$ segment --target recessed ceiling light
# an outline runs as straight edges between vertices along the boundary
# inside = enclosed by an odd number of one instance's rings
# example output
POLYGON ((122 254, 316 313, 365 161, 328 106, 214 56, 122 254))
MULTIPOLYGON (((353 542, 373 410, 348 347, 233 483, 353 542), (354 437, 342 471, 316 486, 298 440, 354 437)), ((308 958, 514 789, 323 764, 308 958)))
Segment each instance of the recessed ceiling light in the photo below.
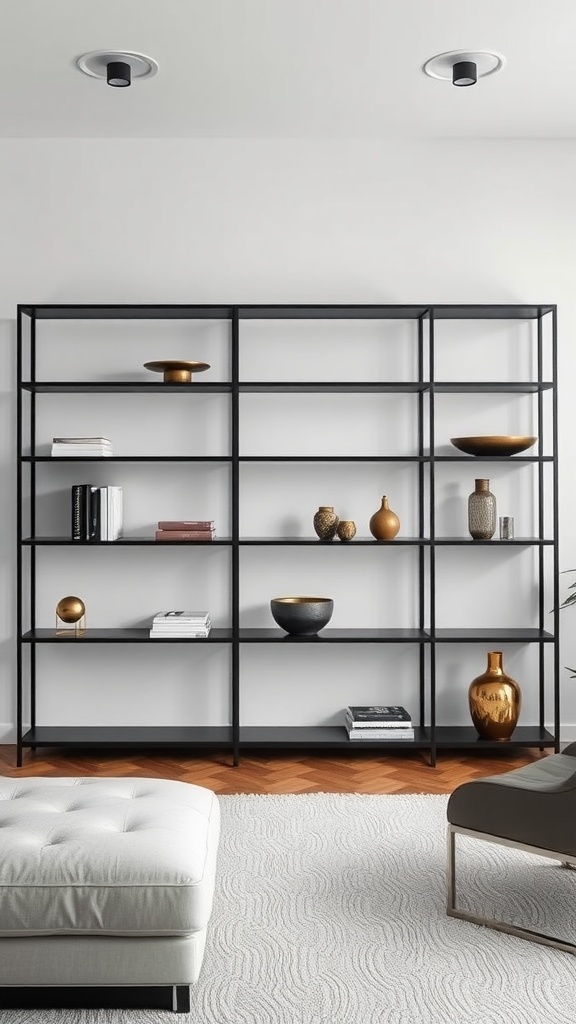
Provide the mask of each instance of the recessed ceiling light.
POLYGON ((449 51, 430 58, 422 67, 423 72, 430 77, 451 82, 457 86, 467 86, 475 84, 478 78, 485 77, 501 70, 505 65, 506 61, 504 55, 491 51, 449 51))
POLYGON ((132 51, 97 50, 86 53, 76 58, 75 64, 81 72, 91 77, 102 79, 112 86, 117 87, 125 87, 130 85, 132 81, 136 81, 152 77, 157 74, 159 68, 157 62, 146 55, 132 51))

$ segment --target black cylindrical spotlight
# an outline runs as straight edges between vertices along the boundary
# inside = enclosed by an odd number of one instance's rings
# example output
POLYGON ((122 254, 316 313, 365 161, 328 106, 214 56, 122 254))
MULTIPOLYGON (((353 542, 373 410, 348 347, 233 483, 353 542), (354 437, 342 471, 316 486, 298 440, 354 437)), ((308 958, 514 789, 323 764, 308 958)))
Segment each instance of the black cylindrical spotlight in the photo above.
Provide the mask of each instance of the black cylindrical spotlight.
POLYGON ((475 62, 469 61, 461 61, 454 64, 452 77, 453 85, 462 87, 475 84, 477 80, 477 66, 475 62))
POLYGON ((107 84, 114 87, 126 87, 131 85, 131 67, 127 62, 115 61, 107 64, 107 84))

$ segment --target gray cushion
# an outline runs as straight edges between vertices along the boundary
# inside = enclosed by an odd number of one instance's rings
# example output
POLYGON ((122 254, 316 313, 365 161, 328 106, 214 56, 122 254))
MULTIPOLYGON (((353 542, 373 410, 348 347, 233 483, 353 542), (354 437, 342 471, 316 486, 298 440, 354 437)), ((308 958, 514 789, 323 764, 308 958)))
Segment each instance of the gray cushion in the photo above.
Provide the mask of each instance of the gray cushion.
POLYGON ((449 822, 461 827, 556 852, 576 855, 576 757, 564 754, 557 754, 542 759, 530 765, 500 775, 472 781, 459 786, 450 796, 447 812, 449 822))
POLYGON ((205 928, 211 913, 219 826, 219 806, 216 796, 209 789, 185 783, 158 779, 39 778, 25 779, 1 779, 0 784, 0 936, 89 934, 100 935, 187 935, 205 928))

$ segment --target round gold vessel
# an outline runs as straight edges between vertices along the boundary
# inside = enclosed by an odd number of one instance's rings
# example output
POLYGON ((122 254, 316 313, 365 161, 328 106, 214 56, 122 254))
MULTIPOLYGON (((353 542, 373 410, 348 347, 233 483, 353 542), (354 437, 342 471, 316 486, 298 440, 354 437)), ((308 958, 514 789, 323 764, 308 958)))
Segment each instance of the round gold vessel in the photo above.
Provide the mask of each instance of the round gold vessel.
POLYGON ((400 528, 400 522, 399 517, 390 509, 387 496, 383 496, 380 509, 373 514, 369 522, 369 529, 373 536, 378 540, 391 540, 395 538, 400 528))
POLYGON ((64 622, 70 624, 78 622, 85 613, 85 604, 80 598, 71 595, 63 598, 59 601, 56 607, 56 612, 59 618, 64 622))
POLYGON ((482 739, 505 741, 510 738, 517 724, 521 708, 521 692, 519 684, 504 672, 502 666, 502 652, 492 651, 487 654, 487 670, 473 680, 469 688, 469 705, 473 724, 482 739))

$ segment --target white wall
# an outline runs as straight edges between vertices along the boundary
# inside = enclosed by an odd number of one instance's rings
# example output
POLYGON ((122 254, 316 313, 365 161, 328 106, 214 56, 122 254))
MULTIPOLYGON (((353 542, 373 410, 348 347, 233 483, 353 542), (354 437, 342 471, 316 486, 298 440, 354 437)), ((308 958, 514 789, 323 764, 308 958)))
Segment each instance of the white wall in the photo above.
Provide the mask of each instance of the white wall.
MULTIPOLYGON (((575 373, 576 273, 575 143, 431 143, 427 144, 93 139, 0 141, 0 475, 0 565, 0 740, 14 740, 14 440, 15 310, 17 302, 143 302, 558 303, 560 341, 560 403, 561 567, 576 565, 573 525, 575 463, 571 409, 575 373)), ((133 648, 62 652, 44 649, 38 703, 43 722, 163 723, 227 720, 226 656, 197 650, 192 682, 182 653, 133 648)), ((40 625, 52 626, 54 603, 68 591, 86 597, 90 625, 141 623, 164 603, 208 603, 223 624, 228 613, 225 552, 194 552, 194 570, 175 552, 104 552, 54 550, 41 553, 40 625)), ((381 698, 381 651, 343 647, 295 649, 281 659, 261 646, 245 652, 244 721, 335 721, 342 706, 351 700, 350 680, 364 679, 356 703, 381 698)), ((268 598, 284 590, 329 587, 342 598, 333 626, 364 616, 352 599, 362 591, 364 607, 395 615, 397 603, 410 609, 415 595, 401 581, 406 566, 390 562, 383 577, 363 549, 337 552, 338 561, 285 548, 276 555, 247 552, 244 622, 268 624, 268 598)), ((271 532, 282 518, 305 533, 317 504, 332 503, 358 522, 359 532, 389 484, 404 521, 412 514, 406 477, 387 475, 386 485, 370 471, 355 471, 346 478, 305 474, 248 478, 253 502, 249 515, 264 516, 271 532)), ((200 492, 211 495, 205 510, 195 503, 194 514, 225 519, 220 471, 207 472, 191 496, 178 478, 161 476, 149 507, 141 470, 116 467, 105 474, 107 482, 124 482, 133 529, 146 530, 156 519, 185 513, 200 492), (159 494, 174 495, 162 505, 159 494)), ((450 650, 439 684, 441 720, 468 723, 465 690, 471 677, 484 669, 484 653, 450 650)), ((98 417, 80 402, 61 418, 59 405, 46 408, 45 433, 100 433, 98 417)), ((139 438, 138 417, 114 404, 98 406, 105 434, 113 423, 118 452, 134 450, 139 438)), ((124 334, 112 356, 129 372, 168 346, 164 331, 153 335, 149 331, 124 349, 124 334)), ((64 494, 73 477, 45 469, 42 513, 56 528, 67 510, 64 494)), ((386 679, 402 680, 402 695, 415 711, 413 651, 396 647, 386 653, 386 679)), ((535 713, 529 651, 510 648, 508 668, 524 686, 526 722, 535 713)), ((511 616, 530 603, 528 572, 509 561, 502 570, 517 586, 511 616)), ((564 733, 576 728, 576 699, 567 673, 562 673, 564 733)), ((195 327, 199 358, 214 362, 220 339, 195 327)), ((561 665, 576 663, 574 626, 565 612, 561 665)), ((494 577, 475 561, 468 576, 489 601, 494 577)), ((93 349, 107 362, 112 349, 108 332, 93 335, 93 349)), ((355 361, 359 335, 339 335, 340 351, 355 361)), ((290 355, 290 339, 278 343, 280 370, 290 355)), ((460 476, 457 495, 463 509, 469 481, 460 476)), ((167 411, 177 430, 181 413, 177 406, 167 411)), ((487 432, 516 432, 508 422, 487 432)), ((207 406, 218 435, 218 412, 207 406)), ((369 436, 371 410, 363 408, 369 436)), ((385 698, 399 699, 396 687, 385 698)))

